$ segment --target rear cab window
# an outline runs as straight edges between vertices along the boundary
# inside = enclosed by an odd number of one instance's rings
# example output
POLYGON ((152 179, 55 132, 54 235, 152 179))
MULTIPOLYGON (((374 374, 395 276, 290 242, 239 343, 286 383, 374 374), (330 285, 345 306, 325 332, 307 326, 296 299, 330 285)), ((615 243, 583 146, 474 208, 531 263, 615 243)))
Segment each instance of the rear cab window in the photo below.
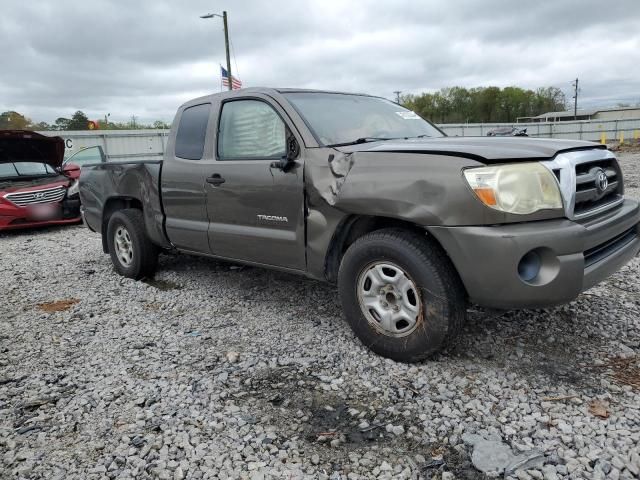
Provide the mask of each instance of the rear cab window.
POLYGON ((175 144, 175 156, 181 158, 191 160, 198 160, 202 159, 203 155, 208 123, 212 104, 206 103, 185 108, 182 113, 179 124, 175 144))

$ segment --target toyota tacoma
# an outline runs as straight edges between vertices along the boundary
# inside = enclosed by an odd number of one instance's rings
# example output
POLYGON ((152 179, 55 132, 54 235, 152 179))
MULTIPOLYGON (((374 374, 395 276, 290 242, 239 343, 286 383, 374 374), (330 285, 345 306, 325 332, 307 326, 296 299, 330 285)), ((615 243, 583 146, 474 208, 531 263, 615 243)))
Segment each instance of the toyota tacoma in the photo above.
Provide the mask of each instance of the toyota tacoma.
POLYGON ((447 137, 437 127, 396 103, 374 96, 308 90, 253 88, 200 97, 182 105, 175 116, 163 160, 84 166, 80 178, 80 193, 86 225, 102 235, 102 245, 119 274, 136 279, 154 275, 159 252, 172 251, 273 268, 336 283, 346 319, 363 344, 385 357, 408 362, 422 360, 451 344, 462 327, 469 302, 496 309, 545 307, 568 302, 622 267, 640 251, 639 203, 624 197, 623 173, 612 151, 591 142, 520 137, 447 137))

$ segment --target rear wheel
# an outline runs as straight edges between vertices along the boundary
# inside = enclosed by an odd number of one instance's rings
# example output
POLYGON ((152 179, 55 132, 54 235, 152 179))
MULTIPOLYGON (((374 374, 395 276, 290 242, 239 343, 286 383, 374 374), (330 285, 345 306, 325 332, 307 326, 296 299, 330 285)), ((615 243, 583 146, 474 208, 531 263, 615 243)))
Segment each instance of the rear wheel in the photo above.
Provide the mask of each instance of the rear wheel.
POLYGON ((463 324, 466 313, 466 301, 464 289, 452 264, 439 245, 423 235, 403 230, 388 229, 370 233, 357 240, 349 248, 342 259, 338 279, 340 297, 348 321, 355 333, 364 344, 380 355, 401 361, 410 362, 419 361, 449 346, 456 338, 463 324))
POLYGON ((158 249, 148 238, 144 229, 144 218, 141 210, 129 208, 119 211, 113 214, 109 220, 107 231, 107 240, 108 248, 115 270, 120 274, 126 277, 136 279, 153 276, 157 267, 158 249))

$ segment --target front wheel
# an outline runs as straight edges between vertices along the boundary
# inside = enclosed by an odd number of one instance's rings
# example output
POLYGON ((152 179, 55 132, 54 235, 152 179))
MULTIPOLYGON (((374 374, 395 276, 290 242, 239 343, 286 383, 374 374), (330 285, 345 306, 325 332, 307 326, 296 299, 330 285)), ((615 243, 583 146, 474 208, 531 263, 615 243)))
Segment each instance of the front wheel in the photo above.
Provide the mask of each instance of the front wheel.
POLYGON ((360 238, 349 247, 341 262, 338 278, 338 286, 342 305, 348 321, 354 332, 366 346, 378 354, 398 361, 411 362, 420 361, 449 346, 456 338, 464 322, 466 311, 466 300, 464 288, 452 264, 440 246, 428 237, 404 230, 388 229, 370 233, 360 238))
POLYGON ((124 209, 113 214, 109 220, 107 231, 107 239, 108 249, 115 269, 120 275, 137 280, 146 277, 151 277, 155 273, 158 255, 158 249, 148 238, 144 229, 144 218, 142 212, 137 209, 124 209))

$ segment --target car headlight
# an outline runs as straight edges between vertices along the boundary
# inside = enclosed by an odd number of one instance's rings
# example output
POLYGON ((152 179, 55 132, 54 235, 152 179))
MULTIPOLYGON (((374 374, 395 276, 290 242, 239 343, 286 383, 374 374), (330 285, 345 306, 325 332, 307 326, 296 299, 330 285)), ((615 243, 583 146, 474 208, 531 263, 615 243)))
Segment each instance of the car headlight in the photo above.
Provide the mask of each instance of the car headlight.
POLYGON ((504 212, 516 214, 528 214, 545 209, 558 209, 563 207, 561 195, 558 183, 553 173, 538 162, 528 162, 464 169, 464 176, 470 187, 484 204, 490 207, 504 212))
POLYGON ((72 185, 68 188, 67 193, 67 197, 69 197, 80 194, 79 193, 79 183, 78 181, 74 181, 72 185))

